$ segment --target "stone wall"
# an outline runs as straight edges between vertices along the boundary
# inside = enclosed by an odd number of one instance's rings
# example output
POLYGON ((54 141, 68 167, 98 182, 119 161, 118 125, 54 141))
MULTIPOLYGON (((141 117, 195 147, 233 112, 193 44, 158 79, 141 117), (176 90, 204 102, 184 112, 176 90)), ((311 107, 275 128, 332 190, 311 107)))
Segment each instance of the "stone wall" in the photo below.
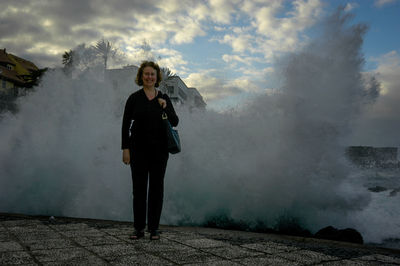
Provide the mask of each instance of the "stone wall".
POLYGON ((360 146, 351 146, 346 149, 346 154, 349 160, 358 166, 368 168, 378 167, 381 168, 388 168, 399 167, 399 162, 397 157, 398 153, 398 147, 382 147, 360 146))

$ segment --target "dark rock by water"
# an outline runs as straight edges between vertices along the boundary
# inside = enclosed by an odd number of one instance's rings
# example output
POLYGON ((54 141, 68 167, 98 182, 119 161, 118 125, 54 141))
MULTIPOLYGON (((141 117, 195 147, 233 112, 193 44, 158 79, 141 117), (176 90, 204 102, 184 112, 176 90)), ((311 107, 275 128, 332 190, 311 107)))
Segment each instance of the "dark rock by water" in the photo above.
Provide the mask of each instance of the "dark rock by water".
POLYGON ((361 234, 356 230, 351 228, 342 229, 338 229, 331 226, 328 226, 318 231, 315 235, 316 238, 323 239, 348 242, 354 243, 363 244, 363 238, 361 234))
POLYGON ((372 187, 368 188, 369 191, 374 192, 382 192, 388 190, 387 188, 380 186, 374 186, 376 187, 372 187))
POLYGON ((400 186, 399 188, 397 188, 391 191, 389 196, 393 197, 397 195, 398 192, 399 194, 400 190, 400 186))

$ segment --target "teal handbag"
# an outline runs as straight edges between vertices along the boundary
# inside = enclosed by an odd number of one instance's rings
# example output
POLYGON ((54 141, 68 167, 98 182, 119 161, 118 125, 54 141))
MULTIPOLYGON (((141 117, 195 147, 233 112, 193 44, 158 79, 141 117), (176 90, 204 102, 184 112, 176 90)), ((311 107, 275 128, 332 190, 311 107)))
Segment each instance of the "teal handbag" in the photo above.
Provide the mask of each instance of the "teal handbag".
POLYGON ((167 138, 168 152, 172 154, 175 154, 180 152, 181 151, 181 147, 179 135, 177 130, 173 128, 172 127, 168 119, 167 115, 164 110, 162 114, 162 116, 163 122, 165 126, 167 138))

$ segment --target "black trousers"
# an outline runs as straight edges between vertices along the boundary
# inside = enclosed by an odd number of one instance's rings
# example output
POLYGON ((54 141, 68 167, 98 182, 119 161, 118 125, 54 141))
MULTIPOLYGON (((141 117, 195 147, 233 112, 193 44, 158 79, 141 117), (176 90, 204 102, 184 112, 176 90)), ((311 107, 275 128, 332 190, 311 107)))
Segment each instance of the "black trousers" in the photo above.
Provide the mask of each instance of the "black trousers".
POLYGON ((132 150, 131 155, 131 168, 133 192, 133 204, 134 224, 135 230, 143 230, 146 225, 146 213, 147 211, 148 230, 158 230, 163 205, 164 185, 164 179, 168 158, 168 152, 157 147, 148 147, 150 148, 143 151, 132 150))

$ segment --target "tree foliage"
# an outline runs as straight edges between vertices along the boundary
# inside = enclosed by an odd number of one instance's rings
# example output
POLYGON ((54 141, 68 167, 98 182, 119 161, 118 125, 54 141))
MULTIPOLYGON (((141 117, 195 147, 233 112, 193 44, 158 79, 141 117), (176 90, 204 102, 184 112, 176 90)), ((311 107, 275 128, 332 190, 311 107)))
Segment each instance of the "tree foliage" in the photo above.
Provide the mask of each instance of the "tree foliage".
POLYGON ((107 40, 101 39, 95 44, 97 45, 92 46, 94 50, 101 59, 103 60, 104 64, 104 69, 107 69, 107 65, 108 61, 109 58, 113 58, 116 56, 118 49, 114 47, 114 45, 107 40))

